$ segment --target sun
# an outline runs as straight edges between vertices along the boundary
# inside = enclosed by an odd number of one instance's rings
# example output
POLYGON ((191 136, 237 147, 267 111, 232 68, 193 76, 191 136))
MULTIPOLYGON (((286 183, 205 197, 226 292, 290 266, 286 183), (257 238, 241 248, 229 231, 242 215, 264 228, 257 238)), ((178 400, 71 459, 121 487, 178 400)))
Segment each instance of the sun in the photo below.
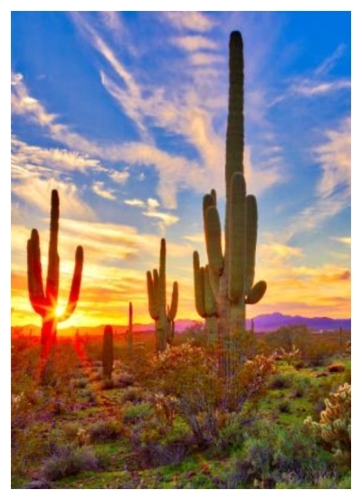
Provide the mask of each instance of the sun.
POLYGON ((59 318, 59 317, 63 315, 64 311, 64 307, 58 305, 55 310, 55 316, 59 318))

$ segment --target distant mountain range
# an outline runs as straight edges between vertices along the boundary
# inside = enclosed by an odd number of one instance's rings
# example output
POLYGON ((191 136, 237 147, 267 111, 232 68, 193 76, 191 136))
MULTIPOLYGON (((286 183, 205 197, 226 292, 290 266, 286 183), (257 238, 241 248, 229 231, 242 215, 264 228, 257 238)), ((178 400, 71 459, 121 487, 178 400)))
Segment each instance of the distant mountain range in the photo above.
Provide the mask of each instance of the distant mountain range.
MULTIPOLYGON (((258 333, 274 331, 283 326, 298 325, 303 324, 313 331, 321 331, 336 330, 340 328, 347 330, 351 330, 351 319, 334 319, 327 317, 316 317, 310 318, 302 316, 295 316, 285 315, 276 311, 276 313, 260 315, 254 318, 254 331, 258 333)), ((62 329, 62 333, 68 335, 73 335, 78 329, 80 334, 101 335, 104 329, 104 325, 100 325, 95 327, 83 327, 77 328, 73 327, 62 329)), ((176 331, 180 333, 193 326, 202 323, 202 321, 196 321, 185 319, 176 320, 176 331)), ((154 328, 154 323, 147 324, 133 324, 133 332, 144 332, 148 331, 153 332, 154 328)), ((27 325, 21 328, 21 333, 26 335, 31 333, 38 336, 40 330, 39 326, 31 325, 27 325)), ((114 329, 117 334, 122 334, 126 332, 128 326, 118 325, 113 325, 114 329)), ((251 329, 251 319, 247 321, 247 328, 251 329)), ((12 328, 14 334, 17 329, 12 328)))
MULTIPOLYGON (((294 316, 287 315, 277 312, 274 313, 261 315, 254 318, 254 330, 257 332, 264 332, 277 330, 279 328, 285 326, 305 324, 311 331, 330 330, 335 330, 340 328, 350 330, 351 328, 351 319, 334 319, 327 317, 314 317, 310 318, 298 315, 294 316)), ((251 324, 251 320, 247 320, 247 327, 250 328, 251 324)))

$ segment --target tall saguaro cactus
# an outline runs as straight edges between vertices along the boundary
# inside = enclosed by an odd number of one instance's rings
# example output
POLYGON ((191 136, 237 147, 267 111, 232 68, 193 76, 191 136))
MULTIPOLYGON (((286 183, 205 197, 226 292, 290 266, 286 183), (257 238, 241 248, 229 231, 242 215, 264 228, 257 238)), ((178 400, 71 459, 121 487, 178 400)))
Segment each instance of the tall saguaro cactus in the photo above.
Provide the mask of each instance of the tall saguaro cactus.
POLYGON ((27 263, 28 285, 29 298, 34 311, 41 316, 42 320, 41 338, 42 350, 42 357, 45 361, 48 358, 51 348, 56 338, 57 324, 69 318, 75 310, 79 297, 81 283, 83 264, 83 248, 78 245, 75 255, 75 265, 69 297, 67 305, 63 313, 59 316, 57 312, 59 288, 59 267, 58 242, 59 220, 59 198, 57 190, 52 190, 51 197, 50 232, 50 236, 48 254, 48 266, 46 283, 44 288, 43 283, 39 235, 37 229, 32 229, 30 238, 27 243, 27 263))
POLYGON ((200 266, 199 256, 197 252, 194 252, 193 259, 194 280, 195 302, 197 312, 201 317, 205 319, 205 325, 207 336, 207 341, 209 345, 213 345, 217 343, 218 323, 218 313, 217 304, 211 288, 209 272, 209 266, 201 267, 200 266))
POLYGON ((161 239, 159 272, 155 268, 152 274, 149 270, 147 273, 147 286, 148 296, 149 314, 155 322, 156 334, 156 347, 157 351, 164 351, 167 345, 172 343, 174 331, 173 323, 177 313, 178 301, 178 283, 174 281, 173 286, 171 304, 168 308, 166 304, 166 243, 165 238, 161 239))
POLYGON ((236 31, 231 33, 229 47, 229 94, 226 145, 226 161, 225 172, 226 190, 225 235, 224 253, 222 254, 220 217, 217 208, 216 192, 212 190, 210 194, 204 195, 203 206, 204 227, 211 287, 218 307, 219 319, 219 335, 221 351, 221 371, 230 379, 242 358, 242 341, 245 330, 245 304, 255 304, 263 297, 267 286, 265 280, 254 284, 256 243, 257 239, 257 203, 254 195, 247 195, 243 161, 244 141, 244 114, 243 110, 244 76, 243 45, 241 34, 236 31))

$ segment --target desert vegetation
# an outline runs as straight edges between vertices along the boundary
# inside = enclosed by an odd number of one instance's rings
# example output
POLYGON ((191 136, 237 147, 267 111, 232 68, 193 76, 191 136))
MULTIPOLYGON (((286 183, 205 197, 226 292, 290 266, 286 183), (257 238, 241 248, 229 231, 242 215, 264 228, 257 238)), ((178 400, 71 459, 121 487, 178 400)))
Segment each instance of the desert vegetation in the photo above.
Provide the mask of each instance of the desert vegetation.
MULTIPOLYGON (((174 346, 159 354, 155 353, 154 332, 134 334, 136 340, 130 355, 126 335, 113 339, 113 370, 110 379, 103 376, 103 338, 78 335, 77 339, 58 339, 52 384, 39 385, 36 381, 41 346, 39 341, 19 336, 12 341, 12 487, 17 488, 311 488, 350 488, 350 439, 351 433, 350 394, 351 375, 350 354, 339 348, 338 332, 326 334, 307 334, 300 343, 295 338, 295 350, 299 349, 299 359, 291 361, 273 348, 278 338, 280 348, 289 353, 284 331, 256 335, 252 354, 236 373, 234 382, 238 396, 235 407, 225 407, 226 385, 218 373, 218 348, 207 345, 207 331, 176 334, 174 346), (318 353, 320 342, 326 347, 323 357, 318 354, 320 362, 315 364, 314 348, 318 353), (336 364, 343 367, 343 371, 329 370, 336 364)), ((293 336, 297 328, 290 327, 289 333, 293 336)))
POLYGON ((243 110, 244 73, 242 37, 238 31, 230 35, 230 77, 228 121, 226 143, 226 196, 224 246, 221 242, 221 227, 215 189, 204 197, 202 208, 208 264, 201 266, 198 252, 193 253, 195 308, 205 322, 204 326, 175 334, 179 290, 175 281, 169 306, 166 295, 166 240, 161 238, 159 268, 147 272, 145 282, 150 317, 155 321, 155 331, 139 334, 133 331, 133 306, 129 305, 128 330, 124 336, 115 335, 112 326, 107 324, 102 337, 85 336, 77 332, 73 339, 56 339, 56 324, 72 315, 80 296, 84 249, 77 247, 74 273, 67 309, 58 316, 59 260, 57 250, 59 199, 57 191, 52 191, 48 272, 45 290, 43 284, 38 233, 33 229, 28 244, 28 293, 34 310, 42 317, 41 340, 18 335, 12 338, 12 487, 17 488, 178 488, 253 489, 350 488, 351 432, 351 374, 349 333, 312 334, 305 326, 284 327, 272 333, 256 334, 246 329, 246 305, 253 305, 262 299, 268 287, 265 281, 254 282, 258 216, 256 197, 247 194, 242 160, 244 147, 243 110))

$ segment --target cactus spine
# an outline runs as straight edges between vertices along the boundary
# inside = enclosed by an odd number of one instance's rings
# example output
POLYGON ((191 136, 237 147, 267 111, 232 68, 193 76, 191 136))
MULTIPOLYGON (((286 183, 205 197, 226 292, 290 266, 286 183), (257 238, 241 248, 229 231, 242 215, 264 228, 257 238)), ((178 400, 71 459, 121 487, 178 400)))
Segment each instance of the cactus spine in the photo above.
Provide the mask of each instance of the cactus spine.
POLYGON ((196 310, 201 317, 205 319, 205 325, 207 337, 207 341, 209 345, 215 345, 217 341, 218 324, 217 323, 218 313, 217 304, 211 288, 209 270, 209 266, 204 267, 200 267, 199 256, 197 252, 194 252, 193 257, 194 282, 195 300, 196 310))
POLYGON ((103 367, 103 380, 111 380, 112 376, 114 356, 113 349, 113 330, 111 325, 106 325, 104 329, 103 340, 103 351, 102 355, 103 367))
POLYGON ((57 190, 52 190, 51 197, 50 232, 50 236, 48 254, 48 266, 45 290, 43 284, 39 234, 36 229, 32 229, 30 238, 27 243, 27 269, 29 298, 34 311, 41 316, 42 320, 41 338, 43 366, 42 370, 44 369, 56 339, 57 324, 68 319, 75 310, 79 297, 81 283, 83 264, 83 248, 78 245, 75 255, 75 265, 72 282, 67 305, 64 312, 61 316, 57 316, 56 311, 58 303, 59 283, 59 266, 58 243, 59 219, 59 198, 57 190))
POLYGON ((129 318, 127 334, 127 345, 129 354, 132 354, 133 348, 133 309, 132 302, 130 302, 129 305, 129 318))
POLYGON ((256 241, 257 237, 257 204, 254 195, 246 195, 246 187, 243 163, 244 137, 243 94, 244 80, 243 45, 241 34, 233 31, 230 36, 229 51, 229 94, 226 145, 226 162, 225 171, 226 193, 225 230, 225 249, 223 255, 221 241, 221 227, 215 190, 204 196, 203 207, 204 229, 209 266, 210 282, 218 308, 219 320, 219 332, 221 352, 220 364, 221 372, 230 379, 243 358, 241 342, 245 327, 245 304, 256 304, 263 296, 266 290, 266 281, 260 281, 254 285, 256 241))
POLYGON ((156 338, 156 351, 164 351, 168 343, 170 346, 173 340, 174 330, 173 323, 177 313, 178 299, 178 283, 174 281, 173 287, 171 303, 170 307, 166 307, 166 243, 165 239, 161 239, 159 272, 155 268, 152 274, 149 270, 147 273, 147 284, 148 296, 149 314, 155 322, 156 338))

